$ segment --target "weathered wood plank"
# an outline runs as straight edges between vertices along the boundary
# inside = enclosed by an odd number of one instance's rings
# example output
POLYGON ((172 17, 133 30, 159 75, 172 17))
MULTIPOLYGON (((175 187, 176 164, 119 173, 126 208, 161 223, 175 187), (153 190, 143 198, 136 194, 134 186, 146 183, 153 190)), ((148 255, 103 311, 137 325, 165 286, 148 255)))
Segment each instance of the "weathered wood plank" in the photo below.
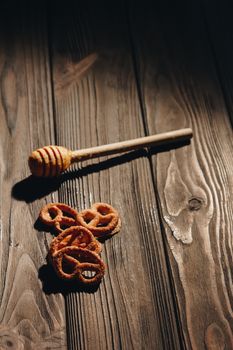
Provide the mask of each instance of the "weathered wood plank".
MULTIPOLYGON (((0 116, 0 152, 1 157, 0 182, 1 201, 0 262, 0 349, 65 349, 64 301, 61 295, 47 295, 43 293, 41 283, 38 277, 38 270, 45 262, 49 237, 37 232, 33 227, 40 208, 45 201, 41 200, 31 203, 25 203, 37 198, 30 195, 40 183, 24 178, 29 175, 27 163, 28 156, 33 149, 48 143, 54 142, 53 116, 51 100, 50 74, 48 60, 46 24, 45 12, 42 6, 38 7, 34 5, 30 8, 29 4, 27 10, 19 6, 1 5, 0 18, 0 116), (14 190, 11 197, 12 185, 14 190)), ((49 195, 48 200, 52 201, 49 195)))
MULTIPOLYGON (((183 341, 179 332, 179 320, 174 303, 158 217, 150 166, 144 152, 124 156, 87 162, 76 167, 77 171, 67 173, 59 191, 59 199, 79 209, 87 208, 96 201, 104 201, 110 203, 119 210, 123 222, 120 234, 105 242, 102 256, 108 267, 106 275, 98 290, 94 293, 67 293, 66 298, 68 341, 69 349, 181 349, 183 341)), ((126 19, 125 7, 118 3, 114 5, 103 1, 96 3, 80 3, 76 8, 73 4, 67 8, 55 7, 51 10, 52 22, 51 38, 53 50, 53 75, 55 91, 57 143, 72 149, 81 148, 143 136, 144 132, 133 69, 126 19)))
POLYGON ((130 20, 135 57, 135 68, 140 84, 140 93, 146 128, 150 134, 185 127, 192 127, 194 131, 194 138, 191 146, 152 157, 152 161, 160 205, 161 217, 165 225, 165 232, 170 253, 170 259, 179 307, 182 318, 182 326, 187 348, 198 349, 232 349, 233 345, 232 326, 232 233, 232 175, 233 169, 231 159, 233 147, 231 127, 218 78, 204 23, 202 10, 196 2, 180 2, 179 4, 166 1, 156 7, 148 4, 136 5, 133 1, 130 7, 130 20), (144 16, 140 16, 143 10, 144 16))

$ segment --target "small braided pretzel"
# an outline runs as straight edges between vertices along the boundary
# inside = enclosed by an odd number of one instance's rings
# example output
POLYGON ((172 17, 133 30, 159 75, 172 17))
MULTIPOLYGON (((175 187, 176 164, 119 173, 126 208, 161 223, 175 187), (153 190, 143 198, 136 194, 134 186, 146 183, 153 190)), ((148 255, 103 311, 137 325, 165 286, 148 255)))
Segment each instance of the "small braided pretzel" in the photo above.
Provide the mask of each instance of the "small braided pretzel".
POLYGON ((60 233, 66 228, 77 225, 77 218, 78 212, 74 209, 67 205, 62 203, 50 203, 43 207, 39 215, 40 220, 45 224, 54 228, 54 230, 58 233, 60 233))
POLYGON ((52 263, 55 270, 58 276, 62 279, 70 281, 71 280, 76 280, 80 282, 85 285, 91 285, 99 283, 103 276, 105 271, 105 264, 97 254, 89 250, 72 246, 61 248, 53 257, 52 263), (84 273, 94 272, 94 276, 89 277, 84 273))
POLYGON ((118 213, 111 205, 104 203, 95 203, 91 208, 78 213, 77 218, 78 225, 88 228, 92 232, 94 236, 100 238, 115 234, 115 233, 119 232, 121 224, 118 213))
POLYGON ((57 252, 65 247, 71 246, 71 247, 75 246, 75 247, 87 249, 92 251, 98 254, 102 251, 102 246, 100 242, 98 242, 90 231, 84 227, 80 226, 73 226, 69 228, 68 228, 61 232, 58 236, 53 239, 50 246, 49 255, 52 259, 56 254, 57 252))

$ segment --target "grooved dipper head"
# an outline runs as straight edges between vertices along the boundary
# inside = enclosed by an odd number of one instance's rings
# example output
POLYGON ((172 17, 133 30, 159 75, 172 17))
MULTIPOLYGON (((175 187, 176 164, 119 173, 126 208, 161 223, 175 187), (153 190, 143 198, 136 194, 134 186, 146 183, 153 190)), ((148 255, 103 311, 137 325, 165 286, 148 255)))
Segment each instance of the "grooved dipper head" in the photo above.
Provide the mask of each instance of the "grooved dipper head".
POLYGON ((71 163, 72 152, 64 147, 58 146, 46 146, 44 147, 33 151, 28 160, 28 162, 32 175, 39 177, 55 177, 59 175, 68 168, 71 163))

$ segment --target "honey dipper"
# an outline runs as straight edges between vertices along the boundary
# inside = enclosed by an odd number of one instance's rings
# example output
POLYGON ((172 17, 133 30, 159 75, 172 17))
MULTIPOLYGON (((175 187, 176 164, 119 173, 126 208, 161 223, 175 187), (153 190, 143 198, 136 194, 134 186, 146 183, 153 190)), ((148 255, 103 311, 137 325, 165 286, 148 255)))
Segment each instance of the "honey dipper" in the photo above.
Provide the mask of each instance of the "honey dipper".
POLYGON ((61 146, 46 146, 33 151, 28 160, 29 165, 32 175, 39 177, 54 177, 59 175, 63 172, 73 163, 97 157, 120 153, 132 150, 154 146, 158 146, 162 145, 190 139, 192 136, 192 129, 187 128, 154 135, 134 139, 100 146, 73 151, 61 146))

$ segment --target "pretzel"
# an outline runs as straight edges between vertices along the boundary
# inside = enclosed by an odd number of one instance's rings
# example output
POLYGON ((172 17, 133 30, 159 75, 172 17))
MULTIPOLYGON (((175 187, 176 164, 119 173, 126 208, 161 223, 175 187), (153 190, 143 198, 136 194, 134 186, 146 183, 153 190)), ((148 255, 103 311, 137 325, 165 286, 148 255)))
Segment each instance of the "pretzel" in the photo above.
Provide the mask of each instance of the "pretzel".
POLYGON ((77 218, 78 212, 74 209, 67 205, 62 203, 50 203, 43 207, 39 215, 40 220, 45 224, 54 228, 54 229, 57 233, 61 233, 62 232, 64 228, 66 228, 77 225, 77 218))
POLYGON ((67 205, 62 203, 51 203, 43 207, 41 211, 39 216, 42 222, 47 225, 53 227, 57 233, 61 233, 65 229, 72 226, 82 226, 90 230, 95 237, 100 238, 106 237, 114 234, 120 231, 121 223, 118 212, 110 205, 106 203, 96 203, 89 209, 84 210, 79 213, 74 209, 67 205))
POLYGON ((77 246, 68 246, 61 249, 53 255, 52 263, 55 270, 58 276, 62 279, 70 281, 75 279, 85 285, 91 285, 96 284, 100 282, 104 274, 105 270, 105 264, 101 259, 96 253, 86 249, 75 247, 77 246), (84 274, 86 272, 93 272, 96 274, 90 277, 84 274))
POLYGON ((105 203, 95 203, 91 208, 78 213, 77 218, 78 225, 88 228, 93 234, 96 238, 101 238, 112 235, 120 231, 121 223, 118 212, 110 205, 105 203))
POLYGON ((102 246, 100 242, 98 242, 90 231, 84 227, 80 226, 72 226, 74 227, 67 228, 56 237, 52 240, 50 247, 49 254, 49 256, 53 258, 59 250, 69 246, 74 247, 82 248, 90 250, 98 254, 102 251, 102 246))

